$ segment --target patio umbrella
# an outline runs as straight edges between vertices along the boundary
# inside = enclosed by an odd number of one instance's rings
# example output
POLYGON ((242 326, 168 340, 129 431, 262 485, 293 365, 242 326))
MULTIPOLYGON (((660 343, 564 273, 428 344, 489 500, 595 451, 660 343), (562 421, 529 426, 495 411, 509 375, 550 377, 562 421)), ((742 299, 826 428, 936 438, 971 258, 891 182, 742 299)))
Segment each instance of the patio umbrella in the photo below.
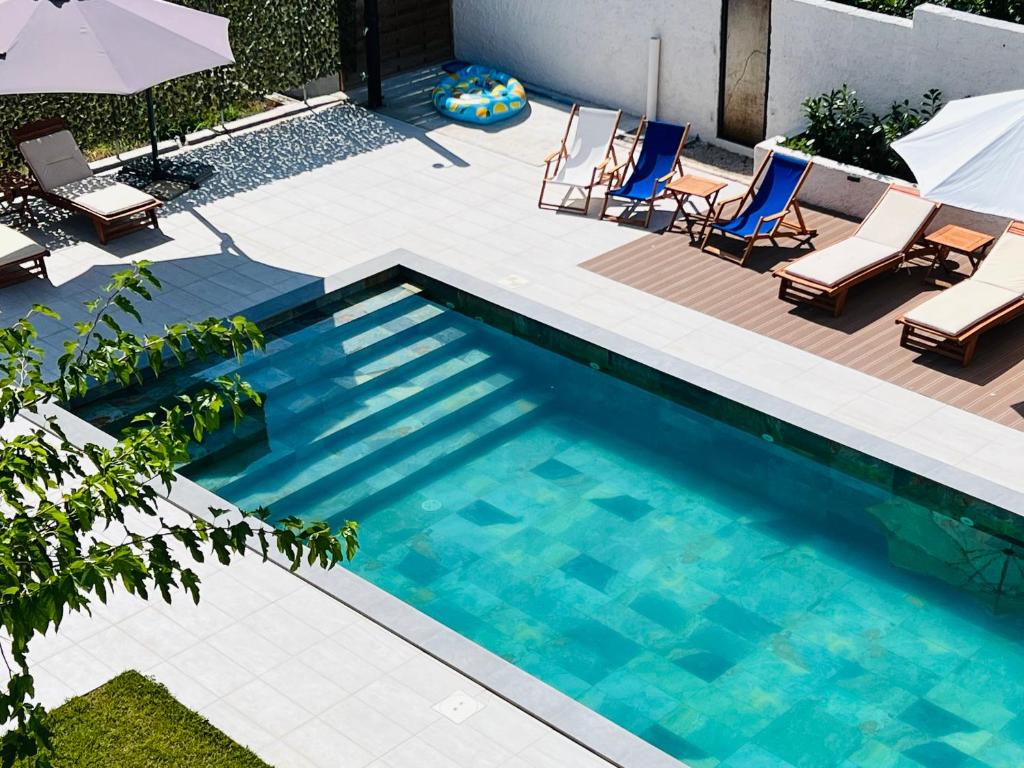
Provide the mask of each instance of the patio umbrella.
POLYGON ((907 163, 915 175, 922 195, 936 201, 963 208, 1018 219, 1024 218, 1024 89, 951 101, 923 126, 893 143, 892 147, 907 163))
POLYGON ((0 0, 0 94, 61 93, 94 93, 130 95, 145 91, 152 151, 154 175, 158 175, 157 142, 152 86, 178 77, 235 62, 228 39, 228 19, 160 0, 0 0))

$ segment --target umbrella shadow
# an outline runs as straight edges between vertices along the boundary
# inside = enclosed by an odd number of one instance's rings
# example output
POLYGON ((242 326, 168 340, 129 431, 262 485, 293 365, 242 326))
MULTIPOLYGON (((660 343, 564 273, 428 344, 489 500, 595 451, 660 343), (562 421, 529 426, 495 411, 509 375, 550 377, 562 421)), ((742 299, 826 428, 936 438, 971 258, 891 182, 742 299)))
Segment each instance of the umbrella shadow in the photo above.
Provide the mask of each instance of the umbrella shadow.
MULTIPOLYGON (((179 156, 183 159, 212 166, 216 172, 198 187, 166 203, 160 211, 161 216, 189 210, 397 143, 411 139, 423 139, 415 129, 403 131, 392 121, 347 102, 319 111, 314 111, 188 150, 179 156)), ((31 204, 36 223, 28 233, 51 251, 84 242, 97 242, 94 229, 86 217, 68 212, 34 199, 31 204)), ((152 230, 143 230, 112 242, 103 248, 115 254, 129 251, 133 240, 140 244, 135 250, 142 251, 160 241, 152 230)), ((427 143, 452 164, 466 164, 427 139, 427 143)))

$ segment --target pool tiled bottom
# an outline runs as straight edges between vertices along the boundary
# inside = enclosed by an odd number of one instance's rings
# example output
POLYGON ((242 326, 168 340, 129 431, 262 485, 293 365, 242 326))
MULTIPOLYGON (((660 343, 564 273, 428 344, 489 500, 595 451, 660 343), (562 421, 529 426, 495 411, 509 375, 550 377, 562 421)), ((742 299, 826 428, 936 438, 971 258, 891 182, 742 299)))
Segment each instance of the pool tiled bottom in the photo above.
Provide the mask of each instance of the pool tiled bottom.
POLYGON ((642 446, 565 414, 541 419, 512 438, 364 519, 358 573, 693 766, 864 766, 1024 766, 1024 654, 1016 618, 997 618, 970 598, 931 580, 891 567, 883 535, 849 514, 890 502, 877 490, 833 474, 825 488, 807 490, 822 474, 747 436, 736 436, 728 454, 701 458, 668 450, 677 437, 653 434, 642 446), (744 477, 755 462, 778 461, 775 489, 762 494, 744 477), (732 471, 739 482, 721 482, 732 471))

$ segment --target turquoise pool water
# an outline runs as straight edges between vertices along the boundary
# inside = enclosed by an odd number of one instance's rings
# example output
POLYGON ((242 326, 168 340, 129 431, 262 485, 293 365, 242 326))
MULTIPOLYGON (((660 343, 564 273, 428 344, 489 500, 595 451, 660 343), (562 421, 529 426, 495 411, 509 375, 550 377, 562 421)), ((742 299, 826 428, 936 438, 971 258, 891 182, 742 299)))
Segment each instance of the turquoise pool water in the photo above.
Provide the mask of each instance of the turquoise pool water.
MULTIPOLYGON (((353 569, 371 581, 693 766, 912 767, 1024 766, 1024 650, 1018 613, 991 610, 996 579, 1008 576, 984 535, 866 483, 486 326, 399 286, 353 306, 279 328, 267 354, 245 362, 242 374, 267 394, 265 411, 238 434, 215 442, 184 472, 239 506, 267 505, 276 515, 360 520, 362 548, 353 569), (972 591, 955 588, 931 573, 953 581, 961 570, 972 591)), ((82 415, 110 426, 149 400, 135 393, 83 407, 82 415)), ((187 385, 180 377, 162 382, 159 391, 187 385)))

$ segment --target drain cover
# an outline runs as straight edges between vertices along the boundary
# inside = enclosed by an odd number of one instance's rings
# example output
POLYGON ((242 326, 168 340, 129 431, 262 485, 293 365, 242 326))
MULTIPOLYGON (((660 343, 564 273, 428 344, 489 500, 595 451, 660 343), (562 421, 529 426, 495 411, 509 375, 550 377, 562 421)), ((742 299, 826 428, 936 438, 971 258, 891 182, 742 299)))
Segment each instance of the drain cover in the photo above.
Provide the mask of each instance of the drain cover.
POLYGON ((442 508, 442 504, 439 500, 433 499, 429 499, 421 503, 421 509, 425 511, 431 512, 440 510, 442 508))
POLYGON ((482 709, 484 705, 472 698, 467 694, 461 691, 457 691, 434 706, 433 710, 437 711, 455 723, 462 723, 474 714, 482 709))

